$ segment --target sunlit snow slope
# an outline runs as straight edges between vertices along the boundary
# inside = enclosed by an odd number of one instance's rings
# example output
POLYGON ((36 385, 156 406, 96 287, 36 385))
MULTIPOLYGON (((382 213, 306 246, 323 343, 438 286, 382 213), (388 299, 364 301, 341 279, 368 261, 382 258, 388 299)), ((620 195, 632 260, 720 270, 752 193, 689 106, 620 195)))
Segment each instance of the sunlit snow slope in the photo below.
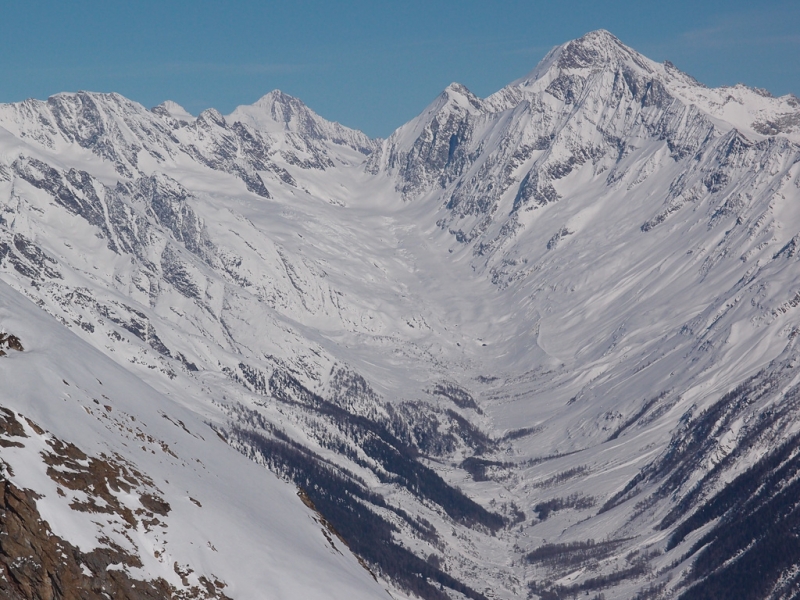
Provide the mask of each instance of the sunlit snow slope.
MULTIPOLYGON (((0 284, 2 322, 23 343, 23 352, 11 350, 0 365, 3 383, 3 430, 0 440, 7 484, 35 494, 37 510, 55 536, 72 545, 69 551, 87 577, 80 597, 137 597, 134 589, 116 590, 104 571, 125 571, 140 587, 153 580, 177 597, 306 598, 374 598, 386 595, 340 541, 331 536, 320 517, 302 506, 294 489, 231 450, 196 412, 188 410, 168 395, 159 393, 72 333, 5 284, 0 284)), ((68 588, 67 553, 63 553, 63 565, 41 583, 34 597, 59 597, 58 588, 68 588)), ((3 597, 18 598, 8 580, 25 582, 31 570, 23 552, 4 572, 3 597)), ((25 531, 11 530, 2 550, 32 543, 25 531)), ((16 502, 12 499, 3 516, 9 522, 16 502)))
POLYGON ((320 118, 298 100, 276 91, 225 116, 211 109, 195 117, 170 101, 150 110, 120 96, 80 92, 0 106, 0 239, 3 327, 26 347, 2 357, 7 431, 24 431, 23 446, 1 445, 9 483, 42 496, 31 501, 54 533, 84 552, 121 548, 132 558, 103 566, 176 594, 193 586, 202 597, 305 597, 552 598, 581 594, 619 598, 793 597, 798 592, 795 491, 798 456, 797 307, 800 303, 800 100, 742 86, 709 89, 668 63, 655 64, 602 30, 555 48, 530 74, 483 100, 454 83, 416 118, 382 141, 320 118), (86 511, 85 489, 60 495, 46 458, 66 445, 142 474, 131 489, 86 511), (164 520, 148 505, 143 493, 170 504, 164 520))

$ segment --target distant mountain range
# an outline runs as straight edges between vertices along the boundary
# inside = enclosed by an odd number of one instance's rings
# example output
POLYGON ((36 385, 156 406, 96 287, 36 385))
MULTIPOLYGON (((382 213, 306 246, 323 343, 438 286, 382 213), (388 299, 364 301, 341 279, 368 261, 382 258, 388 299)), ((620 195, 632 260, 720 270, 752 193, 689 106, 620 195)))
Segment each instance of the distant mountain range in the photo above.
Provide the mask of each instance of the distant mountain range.
POLYGON ((428 598, 794 598, 800 595, 800 348, 800 99, 743 86, 707 88, 670 63, 655 64, 601 29, 553 49, 531 73, 484 99, 453 83, 425 111, 382 141, 319 117, 299 100, 277 91, 226 116, 210 108, 195 117, 171 101, 150 110, 119 95, 82 92, 0 106, 0 492, 0 595, 6 598, 428 598))

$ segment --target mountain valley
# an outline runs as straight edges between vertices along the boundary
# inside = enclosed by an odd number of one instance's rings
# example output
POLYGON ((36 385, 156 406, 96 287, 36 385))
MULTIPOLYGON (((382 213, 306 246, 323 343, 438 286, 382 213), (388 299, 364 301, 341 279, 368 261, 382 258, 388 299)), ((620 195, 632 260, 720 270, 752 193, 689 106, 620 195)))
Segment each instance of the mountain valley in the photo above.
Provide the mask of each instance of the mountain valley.
POLYGON ((531 73, 484 99, 453 83, 417 117, 381 141, 319 117, 299 100, 277 91, 226 116, 211 108, 195 117, 171 101, 149 110, 117 94, 72 93, 0 106, 0 369, 0 460, 4 501, 0 524, 0 589, 7 598, 542 598, 793 598, 800 594, 800 514, 795 501, 800 480, 800 319, 800 100, 741 85, 709 89, 670 63, 654 63, 601 29, 553 49, 531 73))

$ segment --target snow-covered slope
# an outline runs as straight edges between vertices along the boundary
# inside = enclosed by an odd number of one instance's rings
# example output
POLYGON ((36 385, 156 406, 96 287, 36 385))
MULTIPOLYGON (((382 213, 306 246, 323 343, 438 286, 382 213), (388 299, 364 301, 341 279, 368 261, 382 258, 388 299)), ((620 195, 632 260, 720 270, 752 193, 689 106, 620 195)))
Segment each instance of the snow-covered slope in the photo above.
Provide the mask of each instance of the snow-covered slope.
MULTIPOLYGON (((199 412, 188 410, 168 395, 162 395, 72 333, 5 284, 0 284, 0 320, 22 343, 24 351, 9 350, 2 363, 3 407, 2 455, 5 485, 32 494, 39 514, 70 555, 49 566, 28 547, 4 565, 3 597, 26 597, 25 588, 41 581, 34 597, 54 597, 86 587, 79 597, 101 597, 100 591, 113 592, 114 597, 138 598, 134 588, 155 584, 180 597, 287 598, 388 597, 341 542, 330 533, 321 518, 302 504, 295 489, 227 447, 199 412), (66 569, 75 560, 85 581, 70 582, 66 569), (134 581, 127 589, 114 589, 125 576, 134 581)), ((6 531, 20 546, 32 545, 19 529, 6 531)), ((4 516, 7 524, 15 504, 13 499, 4 516)), ((4 543, 4 556, 9 557, 9 547, 4 543)))
MULTIPOLYGON (((385 594, 334 537, 320 543, 320 523, 267 469, 293 483, 394 595, 485 598, 605 593, 606 598, 721 595, 734 570, 761 569, 751 597, 791 597, 799 551, 764 565, 754 558, 784 546, 795 516, 790 504, 796 454, 796 355, 800 178, 800 102, 793 96, 778 98, 747 87, 708 89, 669 63, 656 64, 601 30, 554 49, 530 74, 483 100, 453 83, 421 115, 381 141, 320 118, 298 100, 276 91, 226 117, 211 109, 194 117, 172 102, 149 110, 119 96, 80 92, 0 107, 0 256, 8 308, 1 325, 24 340, 25 352, 0 357, 1 368, 19 368, 18 390, 1 396, 23 429, 26 417, 50 434, 28 434, 35 449, 56 438, 94 457, 112 450, 149 478, 154 495, 192 510, 177 486, 207 488, 202 510, 225 515, 226 539, 245 538, 238 551, 207 553, 192 536, 168 538, 178 563, 225 583, 224 593, 236 599, 261 585, 261 576, 226 571, 257 553, 269 579, 287 559, 298 569, 284 578, 315 586, 303 573, 310 564, 340 571, 329 597, 385 594), (146 454, 111 423, 119 412, 148 424, 141 434, 165 442, 174 454, 146 454), (280 554, 258 550, 263 530, 306 519, 296 547, 282 544, 280 554), (59 379, 120 403, 73 414, 59 379), (274 491, 287 508, 275 513, 252 498, 256 484, 274 491), (64 341, 64 351, 40 355, 27 346, 39 337, 64 341), (767 537, 747 538, 757 518, 775 523, 767 537), (119 381, 114 398, 91 379, 119 381), (187 472, 195 458, 214 468, 187 472), (241 454, 222 449, 214 430, 241 454), (223 501, 244 497, 239 511, 223 501), (303 549, 318 542, 322 557, 303 549)), ((24 469, 12 464, 38 454, 5 446, 1 456, 14 470, 14 486, 43 495, 36 504, 47 523, 84 523, 60 510, 72 500, 59 500, 41 462, 24 469)), ((180 575, 149 556, 132 576, 179 585, 180 575)), ((148 531, 117 543, 137 556, 157 542, 148 531)), ((73 528, 58 534, 78 547, 83 542, 73 528)), ((176 523, 192 513, 172 510, 176 523)))

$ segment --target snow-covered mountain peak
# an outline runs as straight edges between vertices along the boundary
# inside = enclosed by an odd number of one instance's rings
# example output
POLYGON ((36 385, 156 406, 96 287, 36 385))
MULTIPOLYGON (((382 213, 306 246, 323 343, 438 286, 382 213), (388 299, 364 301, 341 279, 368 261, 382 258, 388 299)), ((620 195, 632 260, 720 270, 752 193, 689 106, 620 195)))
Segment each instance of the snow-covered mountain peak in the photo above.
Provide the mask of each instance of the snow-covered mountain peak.
POLYGON ((210 108, 205 110, 204 110, 198 115, 197 120, 198 124, 205 125, 214 125, 225 128, 227 124, 225 118, 217 109, 210 108))
POLYGON ((483 101, 474 94, 464 85, 456 82, 453 82, 445 88, 439 98, 446 103, 455 103, 460 107, 471 112, 483 112, 487 109, 483 106, 483 101))
MULTIPOLYGON (((474 121, 481 120, 496 109, 494 105, 479 98, 462 84, 454 82, 448 85, 425 109, 419 116, 397 129, 367 161, 367 170, 375 174, 381 171, 405 173, 404 156, 408 153, 413 156, 426 157, 436 169, 452 164, 464 164, 461 155, 463 145, 457 130, 466 131, 474 121)), ((420 178, 421 172, 416 172, 413 183, 397 186, 407 200, 430 185, 429 177, 420 178)))
POLYGON ((658 65, 624 44, 610 32, 603 29, 590 32, 581 37, 563 44, 552 49, 529 74, 511 84, 511 86, 529 87, 544 79, 547 83, 565 73, 585 76, 595 71, 614 71, 621 68, 626 68, 651 75, 658 70, 658 65))
MULTIPOLYGON (((510 189, 519 190, 510 206, 512 212, 536 197, 536 205, 545 205, 561 196, 553 184, 589 160, 601 172, 645 141, 669 139, 670 153, 675 159, 690 155, 704 143, 704 136, 724 134, 735 130, 754 142, 776 134, 800 142, 800 104, 793 95, 775 98, 761 90, 743 86, 708 88, 667 61, 659 64, 628 47, 606 30, 597 30, 555 48, 527 75, 482 100, 460 85, 451 83, 418 117, 397 130, 368 162, 371 172, 384 171, 399 179, 396 187, 407 200, 439 187, 446 188, 452 183, 454 196, 471 195, 480 187, 482 209, 452 197, 442 202, 451 209, 459 205, 473 215, 497 210, 492 198, 510 189), (499 182, 487 183, 487 175, 473 169, 485 169, 496 160, 508 165, 499 182), (537 166, 519 176, 510 175, 531 159, 531 148, 543 153, 536 156, 537 166), (622 148, 616 141, 628 140, 630 148, 622 148), (468 184, 473 191, 466 195, 462 186, 468 184), (458 177, 469 174, 469 182, 458 177)), ((473 239, 478 235, 474 228, 470 235, 459 234, 460 239, 473 239)))
POLYGON ((792 94, 775 99, 767 90, 740 85, 710 88, 679 69, 669 61, 659 64, 642 55, 605 30, 596 30, 553 49, 529 75, 513 83, 511 87, 531 88, 534 93, 549 86, 553 81, 566 77, 585 77, 603 72, 622 76, 629 81, 637 80, 644 86, 658 85, 685 104, 696 106, 715 120, 723 131, 733 126, 754 139, 764 135, 783 135, 797 142, 800 138, 800 104, 792 94))
POLYGON ((637 52, 623 44, 620 40, 606 30, 598 30, 590 32, 579 38, 566 43, 557 50, 557 65, 561 70, 600 69, 612 68, 625 64, 650 72, 654 63, 637 52))
POLYGON ((229 117, 232 122, 239 121, 257 128, 262 131, 269 131, 273 132, 286 131, 298 132, 308 127, 310 122, 315 122, 315 114, 299 99, 276 89, 264 95, 251 105, 244 105, 237 107, 229 117))
POLYGON ((175 118, 178 122, 189 123, 194 121, 196 117, 190 113, 181 105, 168 99, 152 109, 151 110, 152 112, 161 116, 175 118))
POLYGON ((279 90, 273 90, 252 104, 237 107, 226 119, 231 123, 240 122, 262 133, 275 134, 287 132, 300 135, 309 140, 325 141, 350 147, 363 154, 369 154, 375 146, 375 142, 361 132, 344 126, 336 122, 329 121, 318 115, 300 100, 279 90))
POLYGON ((290 128, 293 122, 300 118, 304 118, 310 116, 312 112, 300 99, 285 93, 277 89, 266 94, 256 101, 252 106, 264 109, 274 121, 285 124, 290 128))
POLYGON ((419 126, 423 125, 432 119, 443 120, 450 119, 452 114, 465 115, 477 115, 485 113, 491 109, 485 105, 484 101, 471 92, 465 85, 454 82, 446 87, 425 109, 418 117, 400 128, 395 133, 398 138, 407 136, 409 132, 416 131, 419 126))
POLYGON ((80 137, 81 133, 78 129, 86 130, 92 126, 106 122, 115 118, 121 119, 148 112, 144 106, 117 93, 106 93, 80 91, 76 92, 63 92, 50 96, 47 100, 29 99, 19 102, 0 105, 0 123, 11 130, 17 129, 15 125, 29 128, 34 124, 26 123, 37 116, 36 125, 48 132, 54 132, 54 128, 60 129, 67 137, 71 135, 80 137), (66 131, 72 129, 71 134, 66 131))
POLYGON ((85 90, 80 90, 76 92, 61 92, 50 96, 47 100, 48 104, 55 105, 67 103, 74 104, 81 104, 114 105, 123 105, 138 104, 116 92, 96 92, 85 90))

